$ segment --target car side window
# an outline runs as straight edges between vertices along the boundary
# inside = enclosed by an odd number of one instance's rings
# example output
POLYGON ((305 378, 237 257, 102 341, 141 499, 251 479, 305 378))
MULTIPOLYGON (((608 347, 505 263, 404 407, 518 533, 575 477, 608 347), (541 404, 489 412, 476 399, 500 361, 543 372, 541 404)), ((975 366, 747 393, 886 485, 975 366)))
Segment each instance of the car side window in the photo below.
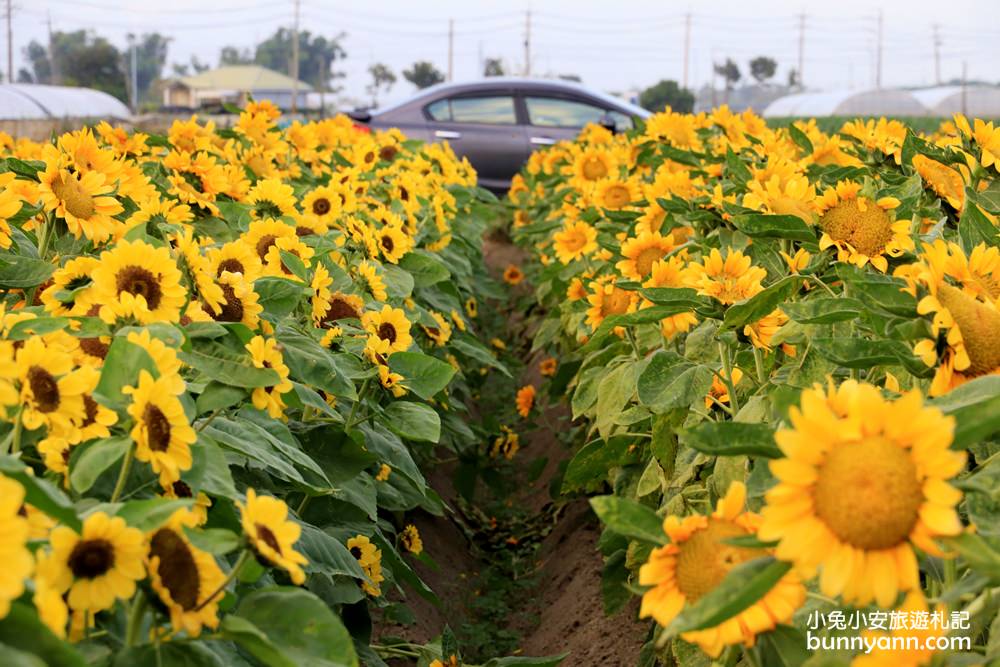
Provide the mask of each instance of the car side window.
POLYGON ((426 107, 427 112, 433 120, 460 123, 469 123, 503 125, 515 125, 517 121, 513 96, 492 95, 477 97, 458 97, 434 102, 426 107))
POLYGON ((630 116, 621 112, 612 110, 607 113, 614 120, 617 132, 626 132, 634 128, 633 118, 630 116))
POLYGON ((603 108, 579 101, 558 98, 529 96, 525 98, 530 124, 534 126, 549 127, 579 128, 591 123, 597 123, 606 112, 603 108))

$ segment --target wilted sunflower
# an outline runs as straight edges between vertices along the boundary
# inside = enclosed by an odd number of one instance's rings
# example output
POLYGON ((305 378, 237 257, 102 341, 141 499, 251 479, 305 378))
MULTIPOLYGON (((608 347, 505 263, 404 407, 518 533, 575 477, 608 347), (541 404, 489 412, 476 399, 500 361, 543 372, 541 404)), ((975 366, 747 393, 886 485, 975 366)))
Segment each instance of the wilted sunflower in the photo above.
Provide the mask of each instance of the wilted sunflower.
POLYGON ((597 249, 597 230, 585 222, 577 220, 564 222, 563 228, 553 236, 553 248, 561 264, 568 264, 575 260, 588 255, 597 249))
POLYGON ((386 305, 379 311, 370 311, 362 315, 362 324, 370 335, 369 339, 380 355, 388 356, 395 352, 406 351, 412 343, 412 337, 410 331, 411 324, 403 310, 386 305))
POLYGON ((181 309, 185 303, 186 291, 181 283, 181 273, 167 248, 153 246, 141 241, 123 241, 101 254, 99 264, 92 272, 94 301, 102 304, 101 317, 110 322, 118 318, 133 318, 141 324, 149 324, 155 322, 175 322, 179 320, 181 309))
POLYGON ((946 482, 965 468, 966 452, 950 450, 955 419, 944 416, 938 408, 924 407, 920 393, 914 390, 894 400, 886 400, 877 387, 849 380, 838 386, 817 386, 802 392, 801 408, 792 407, 789 412, 792 428, 778 431, 774 437, 785 457, 770 461, 771 472, 780 482, 766 493, 759 536, 765 540, 779 540, 776 557, 793 563, 804 576, 812 576, 818 568, 820 590, 827 596, 840 596, 848 603, 864 605, 874 601, 881 607, 892 606, 899 592, 920 587, 914 545, 933 555, 942 555, 933 539, 957 534, 963 529, 955 508, 963 494, 946 482))
POLYGON ((64 219, 71 233, 78 238, 82 235, 95 243, 102 243, 111 238, 122 224, 112 217, 124 211, 122 204, 113 195, 115 188, 113 183, 109 183, 106 175, 98 171, 89 171, 84 174, 74 174, 52 162, 48 164, 44 172, 39 173, 41 202, 46 211, 54 212, 56 216, 64 219))
POLYGON ((507 460, 513 460, 519 449, 519 435, 507 426, 501 425, 501 433, 493 442, 490 449, 490 456, 494 458, 503 457, 507 460))
POLYGON ((179 398, 171 390, 176 388, 176 384, 166 377, 155 379, 147 371, 141 370, 138 385, 134 387, 123 387, 122 392, 132 397, 132 401, 127 410, 135 423, 130 435, 136 444, 135 459, 149 463, 154 472, 158 474, 161 486, 168 487, 180 479, 180 473, 191 468, 192 460, 190 447, 197 439, 196 433, 191 427, 179 398))
POLYGON ((212 554, 195 547, 185 533, 184 527, 196 527, 197 520, 193 512, 185 507, 176 511, 163 526, 148 534, 148 550, 146 562, 152 588, 159 599, 167 609, 175 632, 185 631, 190 637, 199 637, 203 626, 214 628, 218 625, 218 603, 222 597, 217 594, 226 578, 212 554))
POLYGON ((381 565, 381 550, 376 547, 367 536, 358 535, 349 539, 347 544, 348 549, 357 560, 369 580, 361 582, 363 590, 370 595, 376 597, 381 595, 380 583, 384 580, 381 565))
POLYGON ((72 355, 57 345, 49 345, 40 337, 30 337, 16 352, 15 363, 11 369, 20 384, 21 419, 25 427, 32 430, 44 426, 64 433, 72 431, 74 424, 85 416, 84 394, 88 389, 88 377, 76 370, 72 355))
POLYGON ((293 187, 277 179, 261 179, 248 193, 245 202, 251 205, 251 214, 253 218, 258 219, 279 218, 286 215, 290 216, 296 214, 294 191, 293 187))
POLYGON ((415 555, 420 555, 423 550, 423 544, 418 530, 414 524, 407 524, 399 534, 401 544, 411 553, 415 555))
POLYGON ((820 248, 837 247, 838 261, 849 262, 862 268, 867 262, 883 273, 889 268, 886 256, 897 257, 907 250, 912 250, 914 246, 910 231, 910 220, 895 220, 890 211, 899 206, 899 201, 891 197, 885 197, 875 200, 860 194, 862 187, 860 183, 849 181, 841 181, 825 191, 819 201, 818 209, 820 213, 819 225, 823 232, 820 242, 820 248))
POLYGON ((532 410, 536 393, 536 389, 533 385, 529 384, 521 387, 517 392, 516 397, 516 406, 518 414, 523 418, 527 418, 532 410))
POLYGON ((539 362, 539 371, 542 376, 550 377, 555 375, 558 365, 557 360, 553 357, 548 357, 539 362))
POLYGON ((60 593, 68 592, 68 603, 73 610, 92 613, 111 608, 116 599, 128 599, 134 594, 136 582, 145 577, 144 558, 145 552, 143 535, 140 530, 128 526, 122 517, 110 517, 103 512, 96 512, 85 518, 80 535, 67 526, 58 526, 51 532, 52 584, 60 593))
MULTIPOLYGON (((682 518, 671 515, 664 520, 663 528, 671 543, 654 549, 639 571, 639 585, 652 587, 643 594, 639 618, 653 617, 660 626, 668 626, 687 605, 697 603, 702 597, 716 589, 734 567, 769 554, 767 549, 735 546, 727 542, 734 538, 753 536, 761 521, 758 515, 745 511, 746 489, 741 482, 733 482, 710 516, 695 515, 682 518)), ((758 634, 772 630, 779 624, 789 622, 795 612, 805 601, 806 591, 797 575, 791 570, 750 607, 713 627, 681 634, 683 640, 697 644, 708 656, 717 657, 727 645, 753 646, 758 634)))
POLYGON ((767 271, 760 267, 753 266, 751 258, 736 250, 730 250, 724 259, 719 249, 712 248, 708 257, 699 262, 689 264, 688 283, 703 295, 709 296, 727 305, 752 297, 764 289, 760 282, 766 277, 767 271))
POLYGON ((248 488, 246 494, 246 504, 236 502, 241 512, 241 521, 243 529, 255 553, 264 562, 287 571, 293 583, 300 585, 306 580, 302 566, 308 564, 307 558, 293 549, 300 536, 301 530, 300 524, 288 519, 288 507, 282 500, 269 496, 258 496, 253 488, 248 488))
POLYGON ((293 386, 289 378, 289 369, 284 363, 282 353, 278 348, 276 339, 256 335, 245 347, 250 354, 253 365, 258 368, 267 368, 276 372, 280 378, 277 384, 268 386, 255 387, 251 396, 254 407, 259 410, 266 410, 272 418, 277 419, 282 417, 285 405, 282 399, 282 395, 292 390, 293 386))
POLYGON ((380 382, 381 386, 392 393, 394 397, 400 397, 406 394, 406 389, 400 384, 404 379, 402 375, 391 371, 389 367, 385 364, 379 364, 378 367, 380 382))
POLYGON ((79 256, 68 261, 51 275, 51 283, 41 294, 40 299, 47 312, 55 316, 82 316, 88 312, 92 304, 91 294, 92 273, 99 263, 97 257, 79 256))
POLYGON ((635 237, 627 239, 621 246, 621 254, 624 258, 615 265, 625 278, 638 281, 644 281, 649 277, 655 265, 666 257, 676 246, 673 235, 668 233, 665 237, 658 232, 652 232, 644 230, 635 237))
POLYGON ((24 590, 24 581, 31 573, 34 566, 34 561, 31 551, 26 547, 29 534, 29 521, 22 514, 25 490, 18 482, 0 474, 0 548, 0 562, 4 563, 0 571, 0 619, 4 618, 9 612, 11 601, 19 597, 24 590))

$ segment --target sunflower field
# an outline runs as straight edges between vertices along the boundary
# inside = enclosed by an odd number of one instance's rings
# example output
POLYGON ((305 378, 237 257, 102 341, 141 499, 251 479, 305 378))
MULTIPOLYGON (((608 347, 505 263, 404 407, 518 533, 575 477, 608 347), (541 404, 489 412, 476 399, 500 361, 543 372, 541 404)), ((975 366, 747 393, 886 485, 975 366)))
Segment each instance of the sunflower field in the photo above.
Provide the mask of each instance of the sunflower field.
MULTIPOLYGON (((407 141, 399 132, 362 132, 344 117, 279 126, 279 111, 268 102, 250 103, 231 130, 192 120, 176 121, 165 136, 127 132, 103 124, 38 143, 0 135, 0 404, 0 663, 7 665, 385 665, 370 644, 373 613, 392 613, 387 594, 403 583, 432 602, 437 598, 410 566, 427 559, 418 530, 403 519, 415 507, 440 516, 445 507, 420 470, 436 446, 457 450, 478 440, 467 424, 466 401, 501 364, 476 334, 478 304, 488 290, 479 241, 498 200, 475 186, 475 173, 446 146, 407 141)), ((439 666, 454 653, 450 636, 405 654, 439 666)))
POLYGON ((827 135, 810 120, 775 129, 750 112, 736 114, 723 107, 710 114, 658 113, 625 135, 591 125, 576 138, 533 155, 510 189, 514 238, 531 256, 519 270, 533 289, 534 350, 559 362, 551 377, 525 390, 525 406, 536 394, 569 401, 579 446, 561 475, 561 493, 586 494, 603 525, 604 608, 613 613, 640 595, 639 616, 653 620, 641 662, 646 665, 973 665, 1000 660, 1000 300, 1000 127, 957 116, 930 135, 916 134, 898 120, 856 120, 827 135), (880 617, 905 620, 868 627, 848 619, 880 617), (937 650, 946 636, 965 638, 961 648, 937 650), (920 640, 903 647, 884 640, 905 636, 920 640))

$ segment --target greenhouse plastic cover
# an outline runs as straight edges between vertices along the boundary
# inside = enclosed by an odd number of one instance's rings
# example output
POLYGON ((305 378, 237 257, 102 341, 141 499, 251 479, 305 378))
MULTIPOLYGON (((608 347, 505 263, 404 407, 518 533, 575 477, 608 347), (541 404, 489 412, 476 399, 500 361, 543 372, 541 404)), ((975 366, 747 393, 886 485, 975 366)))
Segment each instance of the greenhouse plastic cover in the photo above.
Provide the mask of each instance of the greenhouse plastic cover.
POLYGON ((913 91, 914 96, 924 104, 934 115, 949 116, 955 113, 964 113, 970 117, 989 118, 1000 118, 1000 87, 992 86, 970 86, 965 89, 964 94, 962 86, 944 86, 913 91))
POLYGON ((0 120, 21 120, 63 118, 103 118, 128 119, 131 115, 127 106, 117 99, 107 93, 86 88, 44 85, 36 84, 0 84, 0 120))
POLYGON ((920 116, 927 114, 927 108, 909 91, 885 89, 876 89, 867 91, 842 91, 792 94, 775 100, 762 112, 765 117, 852 115, 887 115, 920 116))

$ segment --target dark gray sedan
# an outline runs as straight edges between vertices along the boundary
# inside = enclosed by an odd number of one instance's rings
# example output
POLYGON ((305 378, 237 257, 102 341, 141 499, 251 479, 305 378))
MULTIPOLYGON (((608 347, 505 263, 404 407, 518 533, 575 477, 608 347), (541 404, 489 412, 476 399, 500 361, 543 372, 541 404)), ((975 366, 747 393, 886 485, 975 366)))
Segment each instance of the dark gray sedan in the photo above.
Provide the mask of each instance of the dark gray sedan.
POLYGON ((478 173, 480 185, 497 191, 505 189, 533 150, 563 139, 572 139, 587 123, 598 123, 622 131, 630 129, 635 118, 649 117, 648 111, 617 98, 564 81, 515 78, 488 78, 480 81, 456 84, 441 84, 425 89, 409 100, 380 110, 350 112, 348 116, 375 129, 399 128, 409 137, 433 142, 447 140, 458 155, 467 157, 478 173))

